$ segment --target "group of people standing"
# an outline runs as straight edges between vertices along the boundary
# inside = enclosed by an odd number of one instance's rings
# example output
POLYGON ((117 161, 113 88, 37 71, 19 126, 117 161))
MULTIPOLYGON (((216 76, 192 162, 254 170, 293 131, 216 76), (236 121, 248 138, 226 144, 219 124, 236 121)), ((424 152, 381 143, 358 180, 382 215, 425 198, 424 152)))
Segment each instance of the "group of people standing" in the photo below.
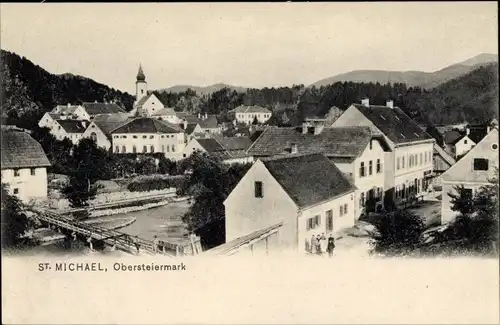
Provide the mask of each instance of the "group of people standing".
POLYGON ((327 238, 323 232, 322 234, 312 235, 310 240, 306 239, 306 250, 312 254, 323 255, 328 252, 329 257, 332 257, 335 247, 335 240, 332 234, 327 238))

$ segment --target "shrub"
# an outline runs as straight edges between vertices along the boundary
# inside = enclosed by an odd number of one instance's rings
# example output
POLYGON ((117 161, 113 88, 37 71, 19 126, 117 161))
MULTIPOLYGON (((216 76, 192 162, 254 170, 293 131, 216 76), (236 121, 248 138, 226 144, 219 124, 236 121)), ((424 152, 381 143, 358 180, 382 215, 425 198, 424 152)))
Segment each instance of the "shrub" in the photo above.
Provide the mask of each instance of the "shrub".
POLYGON ((140 192, 157 190, 161 190, 171 188, 171 187, 178 188, 182 187, 185 178, 181 177, 169 178, 158 176, 160 175, 155 175, 150 177, 145 176, 139 177, 130 183, 129 183, 127 187, 129 191, 134 192, 140 192))

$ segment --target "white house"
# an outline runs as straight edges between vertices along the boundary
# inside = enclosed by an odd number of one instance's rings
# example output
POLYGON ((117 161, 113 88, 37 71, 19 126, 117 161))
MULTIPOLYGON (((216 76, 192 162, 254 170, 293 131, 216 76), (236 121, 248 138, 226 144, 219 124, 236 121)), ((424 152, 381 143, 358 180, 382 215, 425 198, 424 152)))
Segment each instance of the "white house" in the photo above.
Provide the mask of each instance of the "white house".
POLYGON ((66 138, 70 140, 73 144, 77 144, 81 140, 86 129, 89 124, 89 122, 85 120, 61 119, 59 120, 55 120, 52 126, 51 130, 51 134, 53 134, 57 140, 62 140, 66 138))
POLYGON ((294 154, 300 154, 321 153, 331 160, 344 173, 351 178, 357 189, 356 194, 355 217, 359 218, 371 205, 366 202, 373 203, 372 210, 382 205, 383 201, 385 176, 385 155, 392 150, 382 135, 373 135, 368 127, 325 127, 321 124, 312 125, 306 122, 301 127, 267 127, 246 152, 250 155, 256 157, 273 157, 294 154))
POLYGON ((312 235, 336 233, 342 229, 354 226, 354 197, 355 187, 336 166, 321 154, 311 154, 309 155, 296 155, 270 159, 258 159, 240 181, 229 195, 224 202, 225 208, 226 242, 230 242, 247 235, 279 225, 279 229, 273 234, 272 240, 267 239, 262 246, 267 250, 307 252, 308 242, 312 235))
POLYGON ((92 139, 96 142, 97 146, 108 150, 112 147, 112 136, 110 132, 115 129, 124 124, 131 119, 128 113, 116 113, 114 114, 100 114, 95 116, 86 129, 82 134, 82 138, 88 138, 92 139))
POLYGON ((43 199, 47 198, 47 174, 46 170, 50 163, 45 154, 40 144, 27 133, 20 131, 11 130, 2 132, 1 139, 2 143, 1 150, 1 181, 9 186, 9 193, 18 196, 22 201, 26 202, 32 199, 43 199))
POLYGON ((53 114, 57 114, 57 119, 68 119, 85 120, 89 120, 90 116, 82 105, 73 105, 69 103, 66 105, 58 105, 49 113, 53 114))
POLYGON ((271 116, 272 112, 266 108, 258 106, 252 105, 254 106, 249 106, 241 105, 230 111, 230 113, 238 123, 243 123, 248 125, 253 123, 256 118, 259 123, 263 124, 267 122, 271 116))
POLYGON ((408 202, 425 195, 430 179, 433 175, 433 153, 435 140, 428 134, 412 119, 401 110, 393 105, 393 101, 387 101, 386 105, 370 105, 369 100, 365 98, 361 104, 353 104, 333 123, 331 127, 350 126, 368 126, 374 134, 381 134, 388 143, 391 149, 385 156, 384 184, 385 194, 392 198, 396 204, 408 202))
POLYGON ((164 154, 166 158, 174 160, 182 159, 182 153, 186 144, 186 135, 179 127, 170 123, 152 118, 142 117, 138 117, 129 121, 110 132, 112 136, 112 141, 113 153, 118 154, 149 154, 160 153, 164 154))
POLYGON ((442 183, 442 204, 441 219, 442 223, 446 223, 454 219, 457 213, 451 210, 451 199, 447 193, 454 193, 454 187, 462 185, 470 191, 471 199, 475 191, 476 191, 482 186, 489 184, 488 180, 494 176, 495 170, 499 165, 499 151, 498 153, 499 138, 498 129, 493 128, 486 136, 463 157, 441 175, 442 183))
POLYGON ((456 159, 466 153, 477 144, 469 137, 470 133, 470 129, 467 128, 465 132, 461 132, 454 130, 449 131, 444 134, 444 142, 446 151, 456 159))

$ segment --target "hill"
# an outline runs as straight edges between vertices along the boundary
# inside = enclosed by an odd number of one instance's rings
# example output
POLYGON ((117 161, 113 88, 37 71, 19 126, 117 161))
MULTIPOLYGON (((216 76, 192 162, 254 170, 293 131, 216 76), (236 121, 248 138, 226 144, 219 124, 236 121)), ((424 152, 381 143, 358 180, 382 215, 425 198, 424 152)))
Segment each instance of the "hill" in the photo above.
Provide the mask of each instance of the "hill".
POLYGON ((201 95, 206 95, 211 94, 220 90, 226 88, 233 90, 237 92, 242 93, 246 92, 247 88, 237 86, 229 85, 222 83, 212 85, 203 87, 199 86, 183 85, 177 85, 167 88, 156 90, 161 93, 161 92, 180 93, 185 92, 190 89, 201 95))
POLYGON ((27 128, 32 128, 45 112, 52 110, 58 104, 78 104, 84 101, 115 101, 121 106, 128 110, 132 109, 134 98, 133 96, 102 84, 88 78, 67 73, 59 75, 52 74, 24 57, 1 49, 0 58, 0 73, 2 80, 0 91, 0 101, 1 116, 6 117, 11 122, 27 128))
POLYGON ((348 81, 355 82, 378 82, 382 84, 391 83, 405 83, 408 87, 413 87, 417 86, 429 89, 437 86, 447 81, 464 75, 476 69, 480 66, 489 63, 498 62, 498 55, 494 54, 483 53, 465 61, 455 64, 434 72, 410 71, 395 71, 373 70, 357 70, 323 79, 312 84, 311 86, 319 87, 338 82, 348 81))

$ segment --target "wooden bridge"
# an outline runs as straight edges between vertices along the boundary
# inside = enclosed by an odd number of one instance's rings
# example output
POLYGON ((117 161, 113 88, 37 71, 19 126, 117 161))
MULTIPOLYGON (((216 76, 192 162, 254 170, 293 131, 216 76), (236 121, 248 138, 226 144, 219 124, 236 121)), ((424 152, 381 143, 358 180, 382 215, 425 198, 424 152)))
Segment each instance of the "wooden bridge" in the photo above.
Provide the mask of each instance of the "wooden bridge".
POLYGON ((104 228, 79 221, 65 215, 61 215, 53 212, 36 210, 36 217, 42 222, 52 227, 70 234, 76 241, 77 235, 84 236, 92 249, 92 242, 100 242, 125 252, 132 254, 136 254, 140 252, 150 254, 159 254, 169 256, 176 256, 185 254, 187 252, 194 254, 201 251, 199 243, 199 237, 193 237, 171 243, 167 241, 163 240, 157 243, 118 231, 104 228))

